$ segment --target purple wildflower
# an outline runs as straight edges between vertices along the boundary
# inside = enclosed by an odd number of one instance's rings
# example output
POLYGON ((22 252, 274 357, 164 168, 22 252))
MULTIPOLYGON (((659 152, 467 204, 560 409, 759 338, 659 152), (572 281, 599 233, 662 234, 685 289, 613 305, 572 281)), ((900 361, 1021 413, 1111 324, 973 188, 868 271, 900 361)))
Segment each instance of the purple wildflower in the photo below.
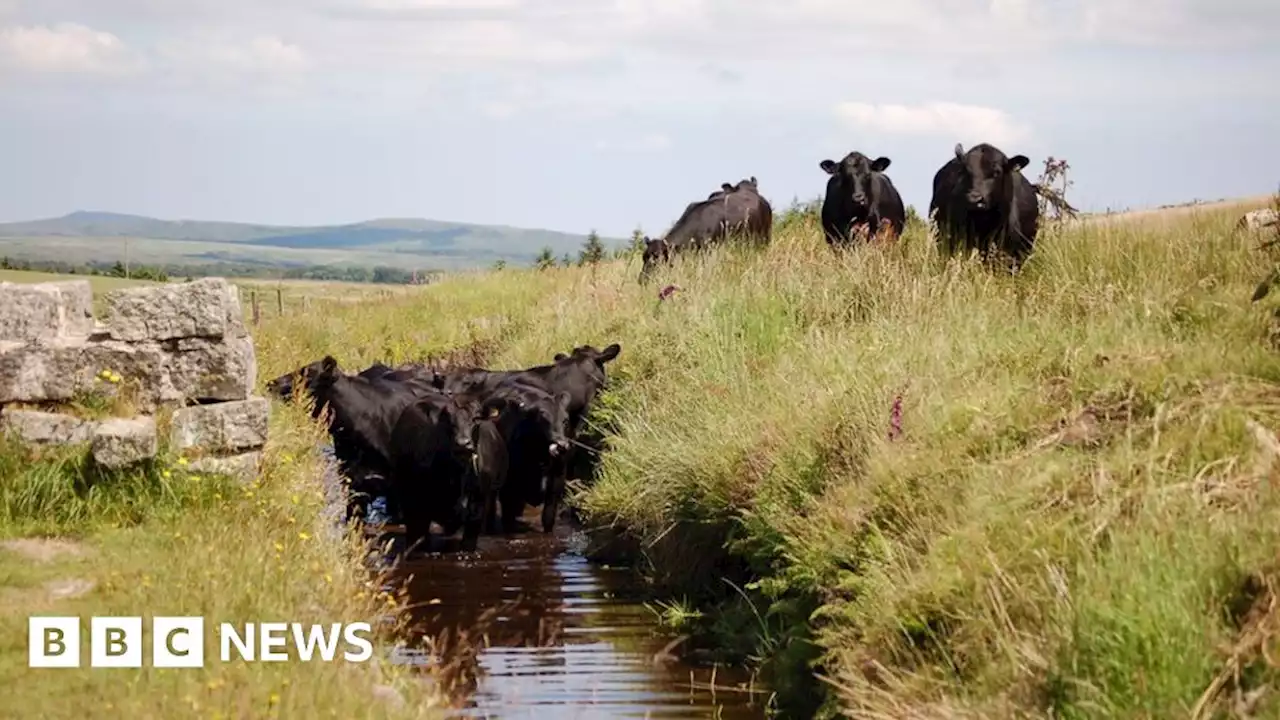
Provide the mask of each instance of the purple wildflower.
POLYGON ((902 432, 902 395, 898 394, 895 398, 891 409, 890 426, 888 434, 888 439, 892 441, 901 436, 902 432))

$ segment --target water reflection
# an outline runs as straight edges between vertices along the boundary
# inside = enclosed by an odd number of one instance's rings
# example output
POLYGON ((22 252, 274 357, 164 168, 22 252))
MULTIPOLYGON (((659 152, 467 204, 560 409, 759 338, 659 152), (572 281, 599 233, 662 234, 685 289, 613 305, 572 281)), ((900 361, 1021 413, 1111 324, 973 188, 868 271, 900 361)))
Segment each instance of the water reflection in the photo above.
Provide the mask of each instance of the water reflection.
POLYGON ((536 531, 513 536, 483 537, 476 553, 440 552, 411 559, 395 570, 392 581, 407 584, 415 634, 444 638, 438 651, 446 671, 445 682, 465 691, 454 718, 724 718, 728 720, 764 718, 763 704, 768 695, 733 691, 734 686, 749 687, 750 679, 745 672, 721 668, 714 669, 716 690, 708 688, 713 669, 693 666, 662 652, 670 640, 656 633, 653 614, 636 600, 636 588, 628 571, 594 566, 569 549, 574 540, 567 528, 550 537, 536 531))

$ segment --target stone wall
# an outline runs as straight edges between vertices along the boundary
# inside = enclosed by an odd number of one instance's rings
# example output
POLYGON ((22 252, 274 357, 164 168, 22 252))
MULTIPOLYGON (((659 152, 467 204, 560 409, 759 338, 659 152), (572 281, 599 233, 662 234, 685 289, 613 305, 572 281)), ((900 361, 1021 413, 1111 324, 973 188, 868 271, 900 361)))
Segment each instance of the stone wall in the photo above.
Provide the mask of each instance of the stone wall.
POLYGON ((94 318, 92 290, 87 280, 31 284, 0 283, 0 427, 36 444, 88 443, 97 464, 117 470, 157 455, 159 431, 167 432, 170 451, 191 458, 191 469, 250 477, 256 474, 267 435, 269 402, 253 395, 257 371, 253 342, 244 325, 238 289, 221 278, 206 278, 186 283, 124 289, 105 294, 103 317, 94 318), (68 413, 69 404, 88 396, 119 400, 136 411, 136 416, 89 420, 68 413), (167 427, 158 429, 156 415, 161 409, 173 409, 167 427))

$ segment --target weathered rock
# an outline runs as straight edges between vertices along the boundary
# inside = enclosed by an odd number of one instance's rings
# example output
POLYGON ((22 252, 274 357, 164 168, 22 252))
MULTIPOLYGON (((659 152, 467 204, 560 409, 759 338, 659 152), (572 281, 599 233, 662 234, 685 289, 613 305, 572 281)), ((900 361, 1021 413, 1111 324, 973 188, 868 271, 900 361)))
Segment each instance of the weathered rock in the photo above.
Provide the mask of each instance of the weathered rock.
POLYGON ((244 314, 240 298, 240 291, 238 287, 230 283, 226 284, 227 291, 227 329, 224 337, 244 337, 249 334, 244 322, 244 314))
POLYGON ((214 453, 235 452, 259 448, 266 444, 270 404, 265 398, 255 397, 247 400, 189 407, 175 411, 171 420, 170 448, 181 451, 194 448, 214 453))
POLYGON ((192 461, 188 467, 194 472, 225 475, 246 483, 252 482, 257 477, 263 455, 261 451, 250 452, 231 456, 208 456, 192 461))
POLYGON ((144 410, 165 394, 169 382, 165 355, 159 346, 152 344, 135 344, 111 341, 94 341, 83 338, 58 338, 38 345, 21 343, 0 343, 0 403, 58 401, 70 400, 79 392, 94 390, 111 391, 110 384, 102 382, 97 376, 104 370, 111 370, 137 385, 139 403, 144 410))
POLYGON ((0 415, 0 430, 14 433, 28 443, 37 444, 73 444, 89 442, 92 438, 97 423, 65 414, 15 409, 9 408, 0 415))
POLYGON ((103 296, 106 307, 103 321, 112 339, 136 342, 148 340, 159 341, 193 337, 218 338, 243 332, 238 299, 235 289, 222 278, 204 278, 186 283, 117 290, 103 296))
POLYGON ((177 340, 170 344, 168 387, 164 399, 169 400, 188 399, 206 401, 223 401, 244 400, 251 397, 256 383, 257 364, 252 339, 247 336, 231 337, 220 340, 196 338, 177 340))
POLYGON ((1250 230, 1256 230, 1268 227, 1276 226, 1280 221, 1280 214, 1274 209, 1260 209, 1246 213, 1239 222, 1240 227, 1250 230))
POLYGON ((155 418, 144 416, 131 419, 112 419, 101 422, 95 430, 92 440, 92 452, 95 462, 104 467, 111 469, 119 469, 155 457, 158 447, 155 418))
POLYGON ((17 342, 0 343, 0 403, 23 402, 67 401, 84 391, 115 392, 118 387, 101 381, 98 376, 104 370, 112 370, 135 387, 134 399, 140 410, 149 411, 162 402, 243 400, 251 397, 256 380, 256 357, 251 337, 246 336, 217 340, 192 338, 159 343, 138 343, 80 338, 57 338, 37 345, 17 342))
POLYGON ((92 331, 94 320, 92 313, 92 289, 87 280, 34 284, 0 282, 0 341, 33 341, 47 338, 85 336, 92 331))

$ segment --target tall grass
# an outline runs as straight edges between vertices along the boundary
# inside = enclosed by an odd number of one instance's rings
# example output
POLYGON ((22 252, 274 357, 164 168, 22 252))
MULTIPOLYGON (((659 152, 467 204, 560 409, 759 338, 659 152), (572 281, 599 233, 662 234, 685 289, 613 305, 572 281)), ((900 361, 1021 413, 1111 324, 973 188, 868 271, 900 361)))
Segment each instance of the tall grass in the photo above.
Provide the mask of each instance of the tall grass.
MULTIPOLYGON (((445 696, 426 677, 420 682, 385 661, 394 638, 384 633, 375 644, 375 657, 367 664, 313 661, 270 663, 221 663, 214 628, 218 623, 279 622, 321 623, 369 621, 379 631, 381 615, 397 621, 402 611, 361 568, 356 545, 324 530, 318 446, 323 437, 300 409, 281 408, 273 415, 262 475, 252 485, 216 475, 198 475, 168 452, 141 468, 122 472, 100 472, 85 461, 85 448, 46 449, 25 447, 7 438, 0 446, 0 683, 7 691, 0 716, 18 718, 146 717, 150 718, 213 717, 403 718, 434 717, 445 696), (206 618, 204 669, 90 669, 88 617, 113 616, 200 615, 206 618), (27 618, 32 615, 67 615, 81 617, 81 669, 28 669, 27 618), (386 699, 394 689, 404 704, 386 699), (68 546, 75 552, 51 552, 68 546)), ((144 661, 150 662, 149 622, 144 619, 144 661)))
POLYGON ((942 261, 918 224, 898 242, 832 254, 810 212, 787 216, 764 252, 727 248, 677 262, 645 287, 636 283, 639 258, 582 268, 498 272, 442 282, 411 298, 264 321, 258 337, 266 377, 332 353, 347 367, 412 360, 462 347, 494 368, 533 365, 580 344, 623 344, 598 421, 612 430, 598 479, 574 501, 601 533, 599 552, 632 552, 660 592, 704 606, 702 618, 726 649, 759 659, 794 715, 843 712, 868 717, 1172 717, 1248 701, 1277 677, 1257 642, 1234 654, 1225 649, 1267 627, 1280 528, 1271 453, 1280 419, 1280 356, 1270 342, 1278 320, 1248 298, 1268 259, 1232 227, 1235 213, 1187 212, 1173 220, 1067 224, 1043 234, 1033 259, 1018 277, 991 272, 971 261, 942 261), (889 439, 894 404, 899 405, 901 436, 889 439), (656 292, 669 283, 682 288, 661 302, 656 292))

